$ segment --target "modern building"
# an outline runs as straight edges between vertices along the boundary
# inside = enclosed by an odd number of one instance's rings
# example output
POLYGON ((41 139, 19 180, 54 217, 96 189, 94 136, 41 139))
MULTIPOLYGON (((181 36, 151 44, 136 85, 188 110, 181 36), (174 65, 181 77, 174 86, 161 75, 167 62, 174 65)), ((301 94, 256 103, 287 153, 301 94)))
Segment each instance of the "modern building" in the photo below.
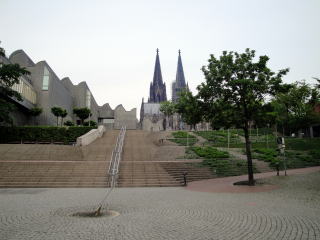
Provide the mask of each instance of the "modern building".
POLYGON ((73 113, 73 109, 86 107, 90 109, 91 113, 90 119, 100 124, 108 124, 108 121, 113 123, 108 128, 121 128, 122 125, 126 125, 128 129, 136 129, 137 124, 136 113, 136 107, 130 111, 126 111, 122 105, 117 106, 113 111, 108 104, 101 106, 98 105, 86 82, 81 82, 75 86, 67 76, 60 80, 46 61, 41 61, 35 64, 28 55, 22 50, 17 50, 11 54, 9 58, 1 57, 0 61, 4 64, 18 64, 22 67, 25 67, 31 75, 23 76, 19 79, 21 83, 13 85, 13 89, 19 92, 23 98, 22 103, 13 99, 17 107, 16 111, 12 113, 13 120, 15 125, 27 125, 36 123, 38 125, 56 125, 56 118, 51 112, 51 108, 55 106, 63 108, 67 110, 68 114, 65 120, 70 120, 79 125, 80 121, 73 113), (43 112, 34 120, 29 111, 36 106, 42 108, 43 112), (111 109, 105 109, 107 105, 111 109))

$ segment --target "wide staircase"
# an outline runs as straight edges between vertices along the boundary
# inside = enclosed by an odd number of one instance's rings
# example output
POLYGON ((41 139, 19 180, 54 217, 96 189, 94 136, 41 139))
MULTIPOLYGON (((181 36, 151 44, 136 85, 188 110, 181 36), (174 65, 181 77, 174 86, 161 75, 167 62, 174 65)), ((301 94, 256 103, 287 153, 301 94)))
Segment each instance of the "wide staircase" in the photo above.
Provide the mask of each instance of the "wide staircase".
POLYGON ((107 131, 101 138, 96 140, 93 144, 83 147, 34 144, 0 145, 0 187, 107 187, 107 178, 106 173, 109 163, 111 154, 119 131, 107 131))
POLYGON ((165 138, 165 133, 161 132, 156 133, 152 133, 144 131, 135 130, 127 131, 124 147, 123 158, 120 164, 120 174, 118 182, 120 187, 143 187, 148 186, 153 187, 160 186, 181 186, 183 183, 183 173, 188 172, 187 177, 188 181, 212 178, 215 177, 207 168, 199 168, 187 162, 193 162, 175 158, 184 154, 184 147, 166 141, 163 143, 158 140, 165 138))
MULTIPOLYGON (((0 187, 108 187, 108 182, 107 171, 109 167, 112 152, 115 146, 119 131, 117 130, 108 130, 103 136, 87 146, 81 147, 47 144, 4 144, 0 145, 0 187)), ((120 163, 120 172, 118 182, 118 187, 136 187, 181 186, 183 183, 183 173, 187 172, 188 181, 199 180, 216 177, 206 168, 198 168, 192 164, 200 160, 189 160, 179 159, 185 152, 184 147, 168 141, 161 142, 159 139, 164 139, 168 133, 162 132, 155 133, 138 130, 127 130, 124 142, 122 159, 120 163)))

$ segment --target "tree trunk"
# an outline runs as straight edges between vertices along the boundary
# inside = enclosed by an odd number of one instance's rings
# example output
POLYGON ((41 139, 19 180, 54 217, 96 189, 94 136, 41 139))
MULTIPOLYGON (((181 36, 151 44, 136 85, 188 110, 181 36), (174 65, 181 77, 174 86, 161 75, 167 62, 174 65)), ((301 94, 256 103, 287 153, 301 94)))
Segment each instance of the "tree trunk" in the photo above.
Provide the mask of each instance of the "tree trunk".
POLYGON ((247 157, 248 171, 248 183, 250 186, 254 186, 255 185, 254 181, 253 170, 253 166, 251 152, 251 144, 249 134, 249 125, 248 121, 245 122, 244 131, 245 135, 246 153, 247 157))
POLYGON ((58 115, 57 118, 57 128, 59 126, 58 121, 58 115))

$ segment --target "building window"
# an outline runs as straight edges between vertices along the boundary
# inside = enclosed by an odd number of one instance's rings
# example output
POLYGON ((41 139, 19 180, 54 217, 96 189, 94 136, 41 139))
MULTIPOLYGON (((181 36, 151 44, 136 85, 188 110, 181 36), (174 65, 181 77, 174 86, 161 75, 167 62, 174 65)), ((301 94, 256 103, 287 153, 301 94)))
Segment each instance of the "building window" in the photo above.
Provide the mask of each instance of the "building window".
POLYGON ((49 84, 49 72, 47 68, 45 66, 44 68, 43 81, 42 90, 48 90, 49 84))
POLYGON ((86 95, 86 107, 90 109, 91 103, 91 94, 89 90, 87 90, 86 95))

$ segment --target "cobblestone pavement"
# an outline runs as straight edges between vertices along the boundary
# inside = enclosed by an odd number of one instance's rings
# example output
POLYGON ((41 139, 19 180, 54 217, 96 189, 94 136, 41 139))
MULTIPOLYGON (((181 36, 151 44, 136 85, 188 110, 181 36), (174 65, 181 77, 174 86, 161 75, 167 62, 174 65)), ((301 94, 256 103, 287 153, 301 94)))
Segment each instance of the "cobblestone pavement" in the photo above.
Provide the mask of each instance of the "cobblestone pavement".
POLYGON ((118 217, 101 217, 97 218, 75 217, 72 214, 93 209, 106 193, 105 189, 37 189, 33 188, 25 189, 0 189, 0 239, 128 239, 252 239, 320 239, 320 172, 279 178, 271 180, 281 185, 281 189, 259 193, 210 193, 189 191, 182 188, 124 188, 116 189, 111 196, 109 208, 120 213, 118 217))

